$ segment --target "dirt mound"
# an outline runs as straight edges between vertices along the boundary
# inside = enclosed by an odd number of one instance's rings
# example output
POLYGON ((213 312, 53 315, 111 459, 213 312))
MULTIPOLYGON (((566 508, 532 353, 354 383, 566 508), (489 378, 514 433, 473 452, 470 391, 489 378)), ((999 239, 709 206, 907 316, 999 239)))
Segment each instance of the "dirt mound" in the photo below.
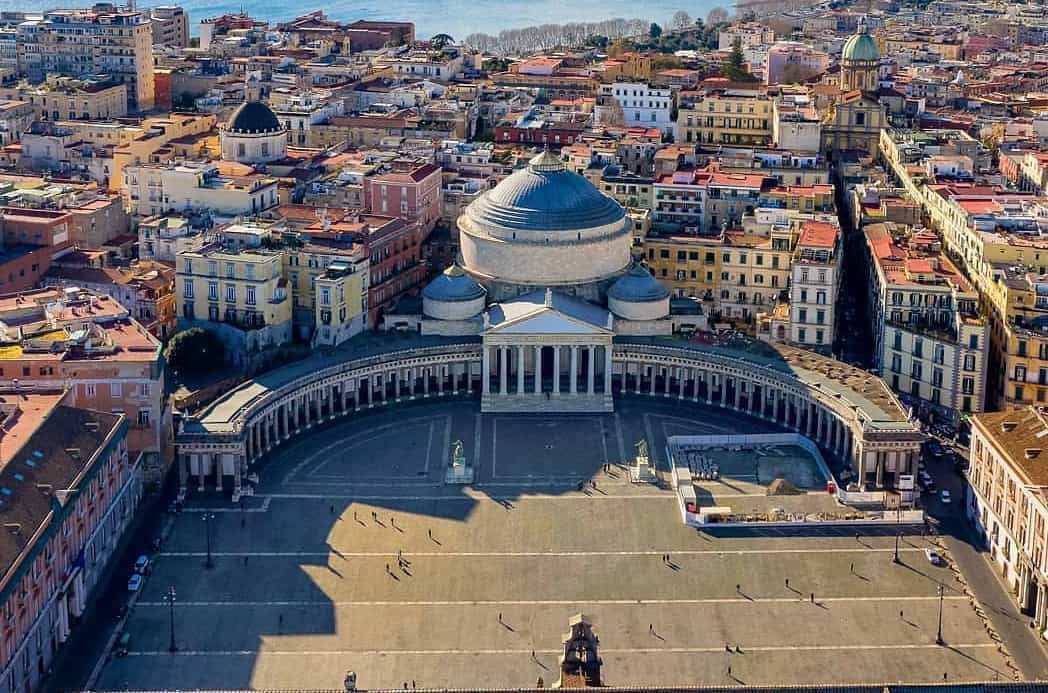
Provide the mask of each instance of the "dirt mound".
POLYGON ((776 479, 767 487, 766 494, 769 496, 799 495, 806 493, 797 487, 791 482, 781 477, 776 479))

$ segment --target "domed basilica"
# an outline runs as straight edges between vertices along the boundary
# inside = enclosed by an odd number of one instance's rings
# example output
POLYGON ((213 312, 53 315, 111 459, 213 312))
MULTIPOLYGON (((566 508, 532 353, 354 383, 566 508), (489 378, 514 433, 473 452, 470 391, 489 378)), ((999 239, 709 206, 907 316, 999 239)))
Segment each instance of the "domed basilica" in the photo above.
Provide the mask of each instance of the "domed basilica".
POLYGON ((500 375, 498 393, 484 392, 484 410, 537 408, 570 411, 611 409, 610 377, 612 341, 613 335, 668 335, 683 323, 694 329, 701 318, 697 305, 678 321, 670 313, 670 291, 631 257, 632 223, 621 204, 597 190, 586 178, 567 169, 559 158, 546 150, 470 205, 459 219, 460 259, 424 288, 420 315, 409 315, 395 310, 386 316, 386 328, 415 329, 425 335, 483 337, 485 358, 500 375), (491 396, 510 392, 518 396, 509 399, 491 396), (552 381, 552 388, 542 389, 542 381, 552 381), (600 392, 594 391, 595 379, 603 385, 600 392))

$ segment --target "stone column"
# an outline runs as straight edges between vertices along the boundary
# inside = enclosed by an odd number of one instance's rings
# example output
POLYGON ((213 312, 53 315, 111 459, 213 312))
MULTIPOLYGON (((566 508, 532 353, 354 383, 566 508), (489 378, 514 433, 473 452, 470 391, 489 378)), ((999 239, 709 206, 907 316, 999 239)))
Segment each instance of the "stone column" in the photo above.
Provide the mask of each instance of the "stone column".
POLYGON ((205 476, 207 472, 207 469, 212 458, 211 454, 203 452, 197 455, 198 459, 198 490, 202 493, 205 489, 205 476))
POLYGON ((222 490, 223 469, 222 458, 222 453, 216 453, 214 456, 214 462, 216 481, 216 491, 221 492, 222 490))
POLYGON ((569 391, 571 395, 575 395, 577 392, 578 368, 579 362, 578 353, 579 349, 578 345, 571 345, 570 366, 570 374, 569 391))
POLYGON ((509 349, 506 345, 499 346, 500 352, 500 389, 499 393, 505 395, 508 391, 508 365, 509 349))
POLYGON ((239 496, 241 488, 241 479, 242 469, 246 468, 244 457, 242 456, 234 461, 233 488, 233 496, 239 496))
POLYGON ((593 345, 587 347, 589 351, 587 375, 587 392, 591 397, 594 393, 595 358, 595 349, 593 345))
POLYGON ((525 347, 521 345, 516 347, 517 353, 517 382, 516 391, 518 396, 525 394, 525 347))
POLYGON ((553 350, 553 370, 554 374, 553 387, 553 395, 559 395, 561 382, 560 381, 561 372, 560 359, 561 345, 554 345, 553 350))
POLYGON ((706 371, 706 386, 707 390, 706 397, 706 405, 712 405, 712 395, 714 380, 714 376, 711 371, 706 371))
POLYGON ((641 394, 642 386, 642 379, 645 368, 645 362, 641 361, 636 363, 637 370, 637 374, 635 382, 635 394, 641 394))
POLYGON ((613 372, 612 349, 612 344, 608 344, 603 347, 605 354, 604 383, 604 393, 610 396, 612 393, 612 378, 613 372))
POLYGON ((651 363, 651 376, 649 386, 649 395, 654 397, 656 390, 656 383, 659 367, 657 363, 651 363))
MULTIPOLYGON (((438 396, 442 396, 444 392, 445 382, 447 376, 444 373, 444 367, 441 363, 435 366, 435 373, 437 374, 438 392, 438 396)), ((448 372, 453 374, 453 364, 447 364, 448 372)))
POLYGON ((666 366, 666 374, 664 380, 664 388, 663 397, 669 397, 672 383, 673 366, 666 366))
POLYGON ((335 415, 334 404, 334 385, 330 383, 327 387, 328 415, 328 419, 333 419, 335 415))
POLYGON ((539 395, 542 391, 542 345, 538 345, 534 347, 534 371, 535 377, 534 388, 534 392, 539 395))
POLYGON ((490 394, 490 358, 491 346, 484 345, 482 352, 482 394, 486 395, 490 394))
POLYGON ((190 461, 191 457, 189 453, 183 453, 178 454, 179 462, 179 482, 180 492, 184 494, 187 488, 190 471, 190 461))

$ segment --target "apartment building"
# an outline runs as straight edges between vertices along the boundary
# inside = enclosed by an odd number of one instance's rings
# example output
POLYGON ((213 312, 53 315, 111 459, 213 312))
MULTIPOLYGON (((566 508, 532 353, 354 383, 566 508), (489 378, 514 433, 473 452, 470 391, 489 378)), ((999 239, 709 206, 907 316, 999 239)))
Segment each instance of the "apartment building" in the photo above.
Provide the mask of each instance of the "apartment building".
POLYGON ((363 179, 363 196, 365 209, 377 215, 398 217, 411 224, 418 224, 424 241, 441 216, 442 200, 442 173, 440 167, 430 163, 407 160, 395 160, 386 167, 363 179))
POLYGON ((1003 407, 1048 402, 1048 301, 1042 300, 1040 292, 1048 293, 1048 224, 1044 221, 1048 207, 1044 199, 963 180, 951 180, 929 173, 924 161, 932 157, 953 156, 969 158, 977 171, 989 166, 989 153, 981 143, 962 132, 950 130, 915 133, 885 129, 880 138, 881 157, 912 200, 920 204, 931 225, 938 233, 945 251, 958 260, 979 295, 985 316, 989 319, 989 359, 986 366, 985 405, 1003 407))
POLYGON ((763 145, 771 142, 773 109, 772 101, 759 85, 736 85, 721 79, 709 79, 704 82, 704 88, 696 91, 683 91, 678 94, 679 104, 677 115, 676 142, 688 144, 763 145))
POLYGON ((169 266, 152 262, 136 261, 127 266, 113 267, 83 264, 62 258, 52 266, 41 282, 42 286, 86 289, 94 293, 108 295, 127 309, 130 315, 157 338, 163 340, 174 334, 177 320, 174 292, 174 270, 169 266))
POLYGON ((111 120, 127 115, 128 109, 127 85, 110 79, 79 79, 75 77, 52 76, 40 84, 21 83, 13 86, 0 86, 0 99, 17 99, 30 104, 38 120, 111 120))
POLYGON ((130 315, 128 310, 110 297, 83 290, 49 287, 0 296, 0 386, 68 386, 74 406, 126 415, 128 425, 128 443, 130 450, 147 452, 144 472, 150 480, 160 478, 170 457, 170 411, 164 406, 162 344, 130 315))
POLYGON ((137 508, 143 489, 142 459, 138 453, 129 452, 127 415, 77 406, 70 393, 56 383, 49 387, 5 387, 0 393, 0 410, 6 417, 0 436, 0 485, 6 526, 0 542, 4 571, 0 579, 0 610, 5 633, 0 645, 0 677, 5 693, 29 693, 37 691, 81 619, 113 559, 124 554, 117 550, 137 508))
POLYGON ((1048 435, 1048 422, 1042 408, 1028 405, 1015 409, 972 416, 970 464, 967 474, 968 488, 965 506, 968 518, 981 536, 990 558, 999 569, 1022 613, 1030 618, 1038 633, 1044 633, 1048 624, 1048 506, 1045 499, 1048 491, 1048 461, 1045 456, 1044 441, 1048 435))
POLYGON ((366 234, 370 221, 360 213, 334 214, 329 217, 324 210, 316 208, 317 219, 300 230, 284 234, 283 272, 289 284, 293 301, 293 319, 298 338, 333 347, 367 328, 370 263, 366 246, 359 239, 366 234))
POLYGON ((874 356, 882 377, 894 390, 912 398, 912 403, 925 413, 956 423, 962 416, 983 410, 990 326, 978 313, 979 295, 944 252, 937 236, 928 230, 913 231, 888 222, 867 225, 863 230, 867 250, 871 331, 874 337, 874 356))
POLYGON ((35 109, 28 101, 12 100, 5 100, 4 96, 0 96, 0 147, 18 142, 36 117, 35 109))
POLYGON ((189 15, 181 6, 169 5, 163 5, 151 8, 150 19, 152 26, 152 36, 153 44, 158 46, 185 47, 189 45, 189 15))
POLYGON ((107 74, 127 86, 128 110, 145 112, 154 106, 154 75, 152 23, 147 13, 101 1, 88 9, 55 9, 44 12, 41 18, 28 19, 18 25, 17 41, 19 69, 32 83, 41 81, 51 74, 78 77, 84 74, 107 74))
POLYGON ((674 90, 645 83, 626 81, 618 81, 613 83, 600 85, 595 112, 595 119, 598 124, 622 125, 632 127, 657 128, 665 138, 674 134, 673 112, 675 107, 674 90))
POLYGON ((666 285, 675 296, 699 298, 704 301, 712 320, 731 320, 750 321, 758 312, 773 307, 788 286, 791 254, 797 233, 787 227, 778 227, 762 232, 730 231, 711 236, 677 235, 651 232, 642 242, 642 252, 653 275, 666 285))
POLYGON ((787 341, 796 345, 808 347, 827 354, 832 350, 836 329, 836 303, 840 279, 840 260, 843 237, 837 224, 818 221, 806 221, 801 223, 799 236, 795 245, 791 264, 789 284, 789 331, 787 341))
POLYGON ((278 204, 278 181, 264 174, 254 173, 242 175, 223 174, 219 164, 188 162, 175 165, 152 164, 126 166, 123 171, 124 189, 128 197, 129 210, 133 215, 150 217, 170 212, 206 211, 215 216, 233 217, 239 215, 256 214, 278 204))
POLYGON ((686 166, 656 178, 653 184, 652 223, 654 228, 667 232, 689 234, 705 234, 715 235, 720 228, 709 228, 707 224, 706 211, 707 185, 711 174, 705 170, 686 166))
POLYGON ((180 328, 203 326, 215 331, 227 346, 227 356, 234 364, 242 364, 248 355, 292 341, 293 308, 287 281, 283 274, 284 254, 282 250, 271 250, 260 247, 242 247, 221 239, 197 249, 179 252, 176 262, 176 306, 180 328))

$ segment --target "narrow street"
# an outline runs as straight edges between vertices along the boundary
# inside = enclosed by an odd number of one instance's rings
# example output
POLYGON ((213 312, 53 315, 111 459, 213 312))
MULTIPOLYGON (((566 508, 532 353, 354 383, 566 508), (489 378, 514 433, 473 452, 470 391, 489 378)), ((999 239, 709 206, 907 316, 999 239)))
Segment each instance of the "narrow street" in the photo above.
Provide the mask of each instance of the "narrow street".
MULTIPOLYGON (((1030 618, 1020 612, 1015 599, 994 568, 986 551, 976 543, 976 539, 964 516, 966 481, 944 454, 940 459, 929 455, 925 459, 926 470, 932 475, 938 490, 949 490, 952 502, 944 505, 936 494, 924 494, 925 509, 940 533, 951 558, 967 583, 972 594, 981 605, 993 628, 999 634, 1025 680, 1048 680, 1048 645, 1030 625, 1030 618)), ((945 633, 945 639, 949 645, 949 633, 945 633)))

